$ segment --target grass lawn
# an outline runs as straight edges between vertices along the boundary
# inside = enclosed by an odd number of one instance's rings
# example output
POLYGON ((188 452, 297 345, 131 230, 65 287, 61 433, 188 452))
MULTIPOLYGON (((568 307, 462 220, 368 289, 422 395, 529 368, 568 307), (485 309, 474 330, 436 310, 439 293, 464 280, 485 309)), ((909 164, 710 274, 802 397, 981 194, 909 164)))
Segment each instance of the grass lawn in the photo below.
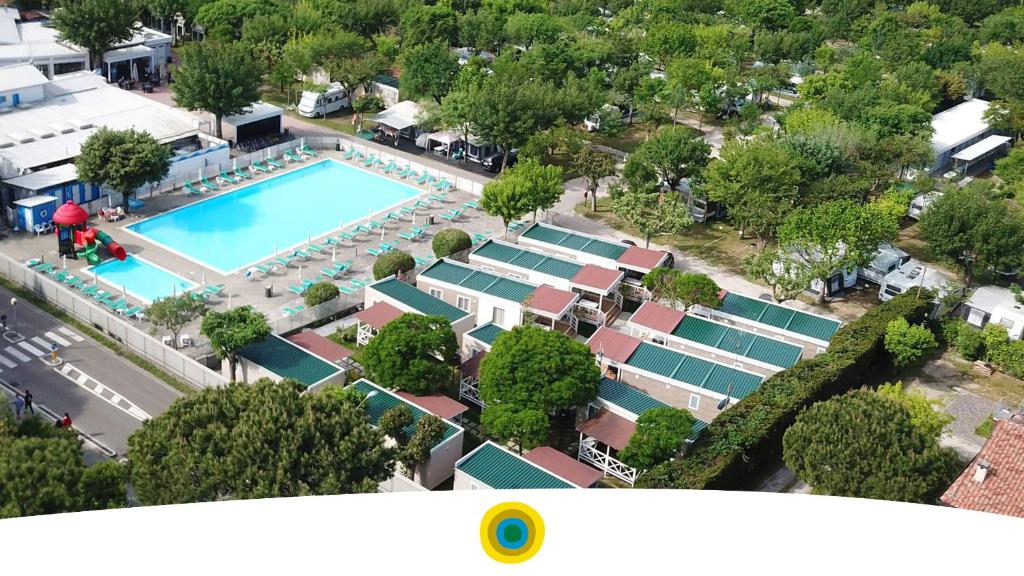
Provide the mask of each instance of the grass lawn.
POLYGON ((288 110, 287 105, 287 94, 275 88, 266 88, 261 95, 264 101, 280 106, 285 109, 285 114, 297 119, 340 132, 348 134, 355 134, 355 127, 352 123, 352 118, 353 114, 349 111, 341 111, 328 114, 326 119, 321 117, 313 118, 308 118, 300 115, 293 110, 288 110))
POLYGON ((356 343, 355 337, 357 326, 354 325, 344 330, 339 330, 327 336, 328 339, 352 351, 351 359, 361 365, 362 363, 362 354, 365 347, 356 343))
POLYGON ((985 438, 990 438, 993 431, 995 421, 993 419, 990 414, 990 416, 984 420, 981 424, 976 427, 975 432, 978 436, 985 438))

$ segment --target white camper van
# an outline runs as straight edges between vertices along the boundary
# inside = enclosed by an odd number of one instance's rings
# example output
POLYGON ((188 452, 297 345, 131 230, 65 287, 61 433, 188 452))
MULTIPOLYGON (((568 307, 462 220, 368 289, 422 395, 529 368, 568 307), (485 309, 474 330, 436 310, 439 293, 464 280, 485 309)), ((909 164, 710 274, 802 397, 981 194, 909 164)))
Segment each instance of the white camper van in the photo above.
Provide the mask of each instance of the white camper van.
POLYGON ((938 305, 932 309, 933 318, 945 311, 941 309, 941 299, 952 292, 963 294, 963 287, 952 277, 918 261, 911 259, 901 267, 885 276, 880 286, 879 295, 880 300, 887 301, 900 294, 919 288, 935 290, 937 294, 934 302, 938 305))
POLYGON ((296 110, 300 115, 312 118, 334 112, 350 106, 350 100, 344 88, 337 82, 329 84, 325 92, 304 91, 296 110))
POLYGON ((961 316, 970 324, 978 328, 982 328, 989 323, 995 323, 1003 326, 1007 329, 1010 339, 1020 340, 1024 336, 1024 303, 1017 301, 1016 296, 1011 290, 1005 288, 993 286, 984 286, 978 288, 964 304, 961 316))
POLYGON ((913 198, 908 209, 908 217, 918 221, 924 213, 937 199, 941 197, 942 192, 936 191, 918 195, 913 198))
POLYGON ((906 263, 910 260, 910 254, 887 242, 882 242, 879 247, 873 259, 867 266, 857 269, 857 274, 860 279, 880 285, 882 284, 886 275, 894 271, 906 263))

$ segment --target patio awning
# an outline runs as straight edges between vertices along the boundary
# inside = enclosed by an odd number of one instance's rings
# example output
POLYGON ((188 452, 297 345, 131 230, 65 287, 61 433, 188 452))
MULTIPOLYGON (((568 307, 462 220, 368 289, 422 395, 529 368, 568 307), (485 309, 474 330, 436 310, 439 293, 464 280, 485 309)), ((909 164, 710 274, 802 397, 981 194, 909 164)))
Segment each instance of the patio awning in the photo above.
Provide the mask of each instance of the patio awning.
POLYGON ((385 302, 379 302, 353 315, 360 323, 369 325, 375 329, 380 330, 388 323, 404 314, 402 310, 385 302))
POLYGON ((627 445, 629 440, 636 430, 636 424, 605 409, 601 409, 597 414, 580 425, 576 430, 599 441, 616 450, 622 450, 627 445))
POLYGON ((108 51, 103 56, 103 62, 107 64, 112 64, 141 58, 154 56, 155 50, 144 45, 137 45, 108 51))
POLYGON ((421 113, 421 107, 415 102, 407 100, 402 101, 375 115, 367 120, 390 127, 397 130, 401 130, 417 124, 417 118, 421 113))
POLYGON ((968 162, 972 162, 982 157, 1010 141, 1010 137, 1004 136, 992 135, 974 144, 952 156, 953 159, 968 162))
POLYGON ((461 140, 461 136, 453 131, 439 131, 430 134, 429 139, 444 145, 448 145, 461 140))

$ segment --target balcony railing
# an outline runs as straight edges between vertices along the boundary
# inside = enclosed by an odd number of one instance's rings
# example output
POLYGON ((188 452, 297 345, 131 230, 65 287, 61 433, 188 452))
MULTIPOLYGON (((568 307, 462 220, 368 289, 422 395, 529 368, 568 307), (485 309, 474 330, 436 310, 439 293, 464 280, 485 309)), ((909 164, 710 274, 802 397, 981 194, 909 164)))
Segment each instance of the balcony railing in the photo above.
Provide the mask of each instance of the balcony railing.
POLYGON ((650 293, 645 286, 624 282, 620 286, 620 290, 624 297, 633 300, 639 300, 641 301, 650 299, 650 293))
POLYGON ((596 446, 597 442, 594 438, 586 437, 580 442, 578 455, 578 459, 589 463, 609 474, 626 482, 632 486, 635 482, 638 475, 638 470, 627 465, 606 453, 599 451, 596 446))
POLYGON ((473 376, 465 376, 460 382, 460 387, 459 394, 460 398, 472 403, 484 409, 485 405, 480 397, 479 390, 479 379, 473 376))

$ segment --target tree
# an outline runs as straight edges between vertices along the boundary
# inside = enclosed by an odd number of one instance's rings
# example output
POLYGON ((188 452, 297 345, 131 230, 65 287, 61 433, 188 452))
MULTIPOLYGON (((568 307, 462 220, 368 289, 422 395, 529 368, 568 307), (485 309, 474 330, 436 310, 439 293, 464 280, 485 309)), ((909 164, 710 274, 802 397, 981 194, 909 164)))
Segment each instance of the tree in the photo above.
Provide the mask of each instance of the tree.
POLYGON ((806 289, 811 281, 810 270, 793 252, 782 250, 774 251, 760 251, 747 257, 744 262, 745 269, 752 277, 765 283, 772 288, 772 297, 775 302, 780 303, 795 298, 806 289))
POLYGON ((529 448, 545 442, 550 425, 547 414, 584 405, 596 397, 600 381, 600 371, 590 350, 583 344, 555 331, 548 331, 536 326, 518 326, 500 335, 481 363, 479 388, 481 397, 486 406, 483 411, 481 421, 488 433, 500 438, 517 440, 521 448, 529 448))
POLYGON ((658 194, 647 194, 639 192, 629 192, 621 195, 613 200, 612 206, 614 213, 625 221, 627 225, 637 230, 645 240, 645 247, 649 248, 652 237, 664 234, 677 234, 692 224, 693 221, 688 207, 681 201, 676 193, 658 194))
POLYGON ((709 198, 726 204, 731 218, 741 227, 741 238, 747 229, 756 235, 759 250, 763 248, 795 206, 799 195, 797 187, 801 177, 796 158, 784 147, 770 140, 756 140, 749 142, 731 142, 721 148, 720 159, 711 162, 704 174, 705 180, 704 188, 709 198))
POLYGON ((204 110, 215 117, 215 136, 220 138, 222 134, 222 119, 226 116, 242 114, 259 98, 262 79, 259 65, 245 47, 236 43, 226 45, 206 42, 186 47, 181 52, 181 64, 174 70, 175 103, 188 110, 204 110))
POLYGON ((435 42, 409 46, 402 51, 401 61, 403 68, 402 80, 400 86, 402 98, 416 100, 429 98, 438 102, 447 94, 459 69, 457 59, 448 49, 447 44, 435 42))
POLYGON ((924 503, 932 501, 946 488, 961 466, 953 451, 939 446, 935 438, 928 436, 914 426, 909 413, 898 403, 870 391, 857 390, 812 406, 799 416, 783 437, 784 462, 818 494, 924 503))
POLYGON ((127 506, 128 500, 126 486, 128 469, 126 465, 114 460, 103 460, 85 468, 81 477, 82 505, 83 510, 94 510, 122 508, 127 506))
POLYGON ((560 20, 552 18, 549 14, 539 13, 516 13, 509 16, 506 22, 504 31, 507 38, 512 43, 523 46, 528 49, 537 44, 549 44, 555 42, 561 34, 567 30, 560 20))
POLYGON ((235 380, 239 352, 248 345, 262 341, 270 335, 271 329, 264 315, 251 306, 247 305, 230 309, 224 312, 209 311, 203 318, 200 330, 201 334, 209 339, 214 350, 219 358, 228 360, 231 380, 235 380))
POLYGON ((647 470, 675 456, 683 446, 686 440, 691 434, 696 418, 687 410, 665 406, 650 409, 639 416, 636 422, 636 430, 624 448, 618 453, 618 459, 628 465, 641 471, 647 470))
MULTIPOLYGON (((939 438, 943 433, 945 426, 955 420, 953 416, 942 411, 944 405, 941 400, 932 400, 921 391, 908 392, 902 382, 886 383, 879 386, 876 394, 898 403, 909 413, 912 424, 927 437, 934 438, 939 438)), ((973 334, 977 334, 977 331, 969 330, 973 334)))
POLYGON ((711 150, 710 146, 700 138, 694 135, 687 126, 672 126, 661 131, 649 140, 641 144, 627 160, 627 170, 629 164, 641 164, 651 171, 672 190, 677 188, 682 180, 700 175, 707 164, 711 150))
POLYGON ((205 312, 205 303, 195 298, 190 294, 186 293, 179 295, 157 299, 146 309, 146 318, 155 325, 165 328, 170 331, 173 337, 173 346, 177 349, 178 336, 183 327, 205 312))
POLYGON ((776 30, 788 26, 795 16, 793 4, 787 0, 728 0, 725 4, 728 13, 736 17, 750 28, 752 36, 757 30, 776 30))
POLYGON ((498 145, 504 152, 502 168, 506 166, 509 151, 521 146, 535 133, 553 125, 558 116, 558 95, 553 86, 535 78, 527 77, 522 70, 513 69, 509 71, 502 70, 488 76, 474 95, 469 113, 469 123, 472 133, 483 140, 498 145))
POLYGON ((403 45, 412 46, 435 42, 442 42, 446 45, 450 45, 457 40, 457 23, 456 12, 446 5, 413 5, 405 10, 402 14, 399 28, 403 45))
POLYGON ((903 368, 915 364, 937 348, 937 342, 935 336, 924 324, 912 325, 904 318, 897 318, 888 323, 884 340, 885 349, 889 352, 896 367, 903 368))
POLYGON ((525 158, 507 171, 504 177, 519 181, 519 187, 524 190, 528 199, 529 209, 533 211, 535 221, 538 210, 551 210, 564 193, 564 182, 563 169, 559 166, 542 164, 539 160, 532 158, 525 158))
POLYGON ((53 12, 53 24, 59 33, 61 40, 80 46, 88 51, 90 58, 90 66, 95 69, 100 67, 103 54, 113 46, 131 39, 135 33, 137 22, 137 13, 119 0, 76 0, 72 2, 64 2, 53 12))
POLYGON ((881 241, 894 239, 898 232, 898 221, 877 211, 848 200, 841 200, 797 209, 788 216, 778 231, 780 249, 790 251, 807 270, 807 277, 821 281, 822 287, 818 294, 818 303, 824 302, 827 279, 838 270, 851 270, 868 264, 873 258, 881 241))
POLYGON ((442 317, 407 313, 390 322, 374 337, 363 351, 362 362, 369 378, 382 386, 419 395, 433 393, 449 384, 452 378, 452 367, 458 363, 459 346, 449 321, 442 317))
POLYGON ((454 228, 446 228, 434 235, 432 241, 432 247, 435 257, 442 258, 467 250, 472 247, 472 240, 466 232, 460 229, 454 228))
POLYGON ((171 152, 168 146, 161 144, 148 133, 134 130, 111 130, 103 126, 91 134, 85 141, 75 162, 78 176, 82 181, 108 187, 122 195, 122 209, 127 213, 130 209, 129 201, 139 188, 149 183, 161 181, 168 174, 171 152))
POLYGON ((306 387, 288 378, 278 383, 262 378, 251 385, 232 383, 224 387, 208 388, 177 400, 166 412, 145 422, 129 439, 130 475, 137 499, 148 505, 239 499, 376 492, 378 483, 393 474, 393 452, 384 447, 383 434, 369 424, 355 395, 322 392, 305 395, 306 387))
POLYGON ((481 197, 480 206, 489 215, 501 218, 506 231, 512 221, 521 218, 532 210, 532 204, 530 192, 526 187, 527 183, 522 179, 508 172, 501 175, 485 185, 481 197))
POLYGON ((306 306, 310 307, 314 307, 332 300, 336 299, 340 293, 337 287, 332 282, 319 282, 309 287, 303 296, 304 301, 306 306))
POLYGON ((377 427, 384 435, 392 438, 400 445, 404 445, 408 439, 405 432, 406 428, 412 425, 414 421, 413 415, 409 407, 405 404, 398 404, 382 413, 377 423, 377 427))
POLYGON ((415 430, 408 442, 398 455, 398 459, 406 471, 409 478, 414 478, 419 466, 429 461, 431 451, 444 437, 448 427, 443 420, 432 414, 426 414, 417 421, 415 430))
POLYGON ((1024 213, 1021 208, 997 196, 984 186, 971 185, 963 188, 952 187, 933 203, 921 218, 920 224, 923 238, 933 253, 958 262, 962 270, 967 288, 971 286, 976 270, 1012 270, 1024 263, 1024 256, 1020 248, 1024 243, 1024 213))
POLYGON ((384 253, 377 257, 374 263, 373 270, 374 279, 379 280, 394 275, 400 276, 416 267, 416 262, 412 255, 407 252, 400 250, 392 250, 384 253))
POLYGON ((996 167, 993 173, 1002 180, 1001 187, 1006 190, 1024 200, 1024 165, 1024 144, 1018 142, 1010 151, 1007 156, 996 161, 996 167))
POLYGON ((597 196, 601 178, 615 175, 617 163, 615 157, 608 153, 596 150, 590 146, 584 145, 573 155, 573 167, 575 171, 584 177, 586 189, 592 200, 592 210, 597 211, 597 196))
POLYGON ((695 305, 703 306, 709 308, 717 308, 720 303, 719 295, 721 290, 715 281, 705 274, 697 273, 681 273, 676 283, 675 289, 676 295, 686 308, 695 305))

